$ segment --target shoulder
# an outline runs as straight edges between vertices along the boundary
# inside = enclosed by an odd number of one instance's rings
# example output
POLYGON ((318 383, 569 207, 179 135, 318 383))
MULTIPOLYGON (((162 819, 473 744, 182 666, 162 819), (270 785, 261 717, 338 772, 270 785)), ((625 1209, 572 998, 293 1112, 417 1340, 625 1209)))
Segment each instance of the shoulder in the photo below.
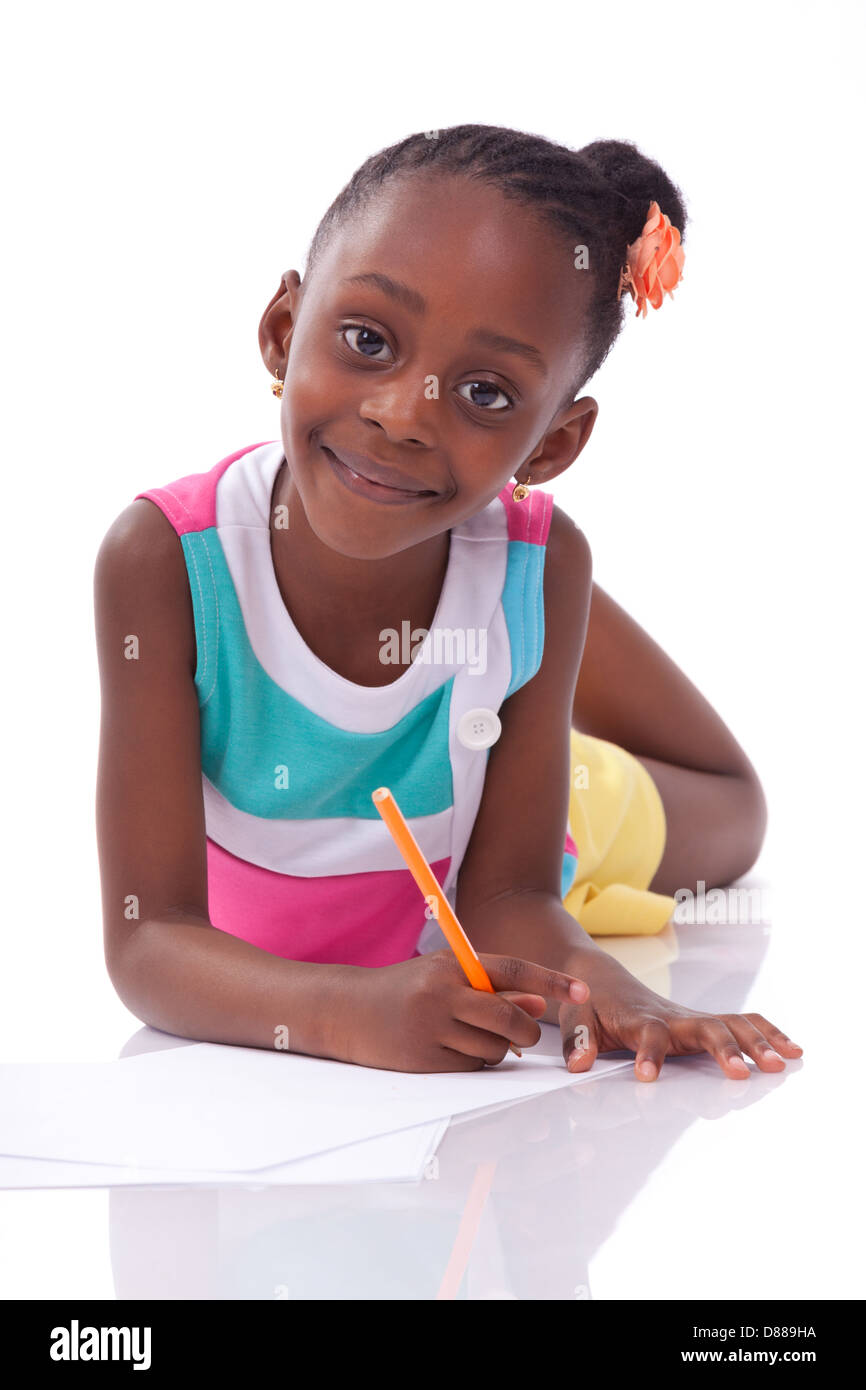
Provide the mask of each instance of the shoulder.
POLYGON ((547 541, 544 577, 544 657, 549 667, 561 667, 567 680, 576 679, 587 632, 592 591, 592 556, 589 543, 583 531, 567 513, 554 504, 547 541))
MULTIPOLYGON (((546 546, 545 574, 564 585, 571 584, 579 591, 586 587, 588 599, 592 578, 592 556, 589 543, 584 533, 567 513, 554 503, 546 546)), ((572 592, 572 599, 579 597, 579 592, 572 592)))
POLYGON ((136 560, 144 560, 156 551, 163 559, 181 549, 179 535, 158 505, 146 498, 138 498, 125 507, 110 525, 102 540, 97 557, 97 564, 132 562, 136 560))
POLYGON ((94 580, 97 588, 118 586, 134 591, 143 586, 152 592, 172 591, 181 579, 186 584, 186 568, 181 540, 171 523, 156 504, 143 497, 133 501, 115 518, 102 539, 95 561, 94 580))
POLYGON ((181 652, 184 662, 195 669, 195 643, 189 582, 181 540, 171 523, 156 504, 144 497, 130 503, 114 520, 103 537, 96 556, 93 575, 95 604, 98 633, 114 627, 116 619, 128 628, 132 623, 152 622, 162 629, 165 640, 181 652))

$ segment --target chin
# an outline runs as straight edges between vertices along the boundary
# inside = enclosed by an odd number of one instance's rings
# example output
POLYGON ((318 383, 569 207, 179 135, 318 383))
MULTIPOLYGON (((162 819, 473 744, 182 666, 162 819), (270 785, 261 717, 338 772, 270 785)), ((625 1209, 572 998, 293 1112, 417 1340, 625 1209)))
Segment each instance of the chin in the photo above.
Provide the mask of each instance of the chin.
POLYGON ((362 503, 353 512, 351 497, 345 514, 339 514, 331 496, 312 496, 309 506, 306 499, 302 499, 308 524, 318 539, 332 550, 352 559, 371 560, 387 558, 414 542, 408 537, 404 544, 395 544, 397 534, 391 509, 382 508, 383 515, 377 526, 376 515, 366 518, 361 515, 362 503))

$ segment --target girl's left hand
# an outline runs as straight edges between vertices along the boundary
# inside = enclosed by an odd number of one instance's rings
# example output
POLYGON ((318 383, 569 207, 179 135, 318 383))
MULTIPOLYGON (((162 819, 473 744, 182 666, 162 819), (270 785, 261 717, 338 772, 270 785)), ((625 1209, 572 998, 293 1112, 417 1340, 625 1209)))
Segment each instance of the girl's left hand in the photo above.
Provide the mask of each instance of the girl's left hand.
POLYGON ((772 1073, 784 1069, 786 1059, 798 1059, 803 1050, 760 1014, 709 1014, 683 1007, 651 991, 609 954, 600 949, 570 963, 568 969, 590 985, 590 998, 582 1004, 562 1004, 558 1010, 567 1069, 576 1073, 590 1070, 598 1054, 622 1049, 635 1051, 635 1079, 653 1082, 658 1076, 665 1057, 707 1052, 715 1058, 727 1077, 744 1080, 750 1073, 742 1053, 751 1057, 762 1071, 772 1073))

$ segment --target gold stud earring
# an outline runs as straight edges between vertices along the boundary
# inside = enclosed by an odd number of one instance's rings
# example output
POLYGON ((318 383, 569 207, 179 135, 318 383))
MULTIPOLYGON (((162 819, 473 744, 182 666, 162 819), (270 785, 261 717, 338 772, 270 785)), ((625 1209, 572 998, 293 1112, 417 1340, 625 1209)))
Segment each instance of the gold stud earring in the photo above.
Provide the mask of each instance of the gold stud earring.
POLYGON ((273 379, 271 385, 271 389, 274 396, 280 398, 283 392, 283 384, 277 373, 273 379))
POLYGON ((531 474, 527 474, 527 483, 517 483, 512 492, 512 496, 513 500, 520 502, 530 493, 530 484, 531 474))

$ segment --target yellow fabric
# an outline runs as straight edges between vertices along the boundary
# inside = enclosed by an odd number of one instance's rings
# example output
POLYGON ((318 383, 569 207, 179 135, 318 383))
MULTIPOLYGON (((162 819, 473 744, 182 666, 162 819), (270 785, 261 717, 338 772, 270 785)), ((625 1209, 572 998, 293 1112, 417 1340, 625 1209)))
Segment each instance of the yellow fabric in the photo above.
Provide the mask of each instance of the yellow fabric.
POLYGON ((660 932, 675 911, 675 898, 648 890, 662 857, 667 833, 662 799, 648 771, 633 755, 616 744, 572 730, 569 829, 578 849, 577 877, 563 900, 564 905, 591 937, 650 935, 660 932))

